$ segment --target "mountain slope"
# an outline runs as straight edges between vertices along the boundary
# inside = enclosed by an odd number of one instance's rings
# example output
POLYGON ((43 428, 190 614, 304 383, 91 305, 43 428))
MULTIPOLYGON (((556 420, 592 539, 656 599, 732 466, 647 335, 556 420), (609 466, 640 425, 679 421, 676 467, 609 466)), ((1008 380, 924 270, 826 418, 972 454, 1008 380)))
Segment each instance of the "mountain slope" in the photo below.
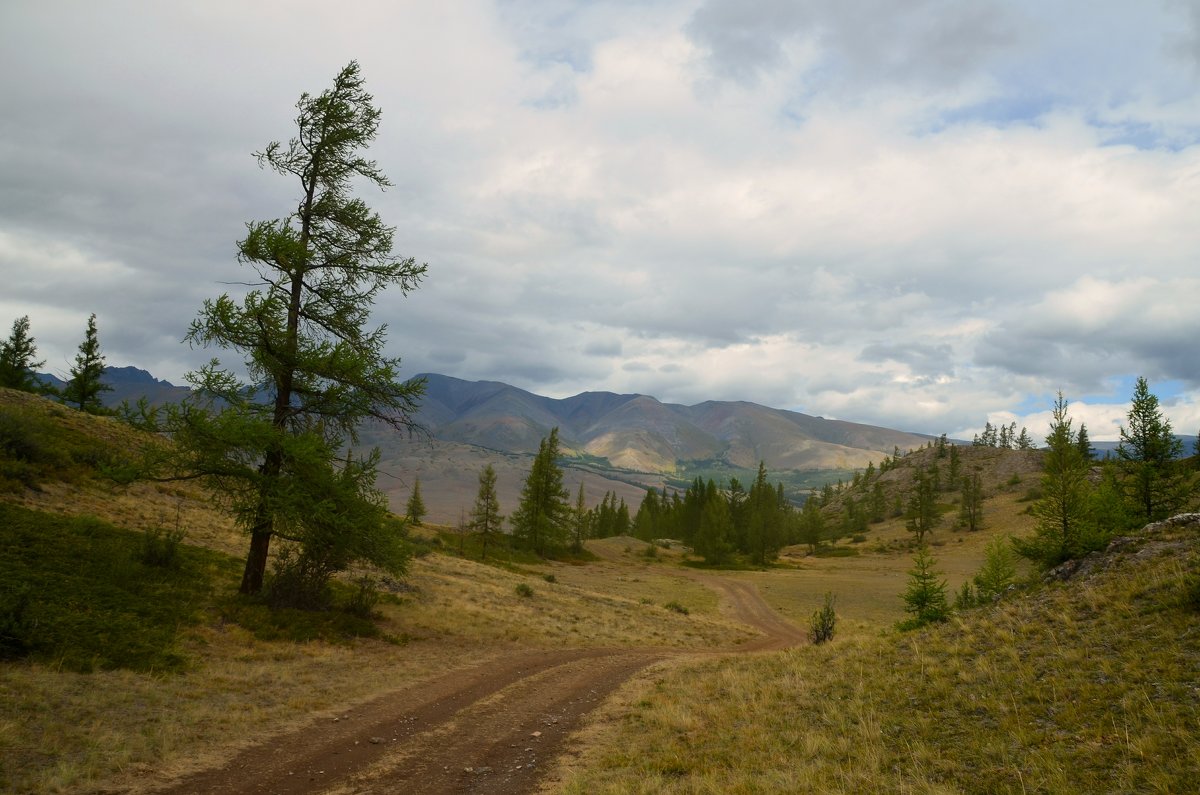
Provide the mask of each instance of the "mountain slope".
POLYGON ((650 396, 588 392, 564 399, 545 398, 498 382, 470 382, 435 374, 425 374, 428 395, 417 418, 439 439, 510 452, 532 452, 551 428, 558 426, 565 452, 605 458, 613 467, 658 473, 674 473, 681 462, 714 462, 741 469, 754 469, 761 460, 772 470, 858 468, 892 453, 896 447, 906 449, 923 445, 930 437, 866 425, 825 419, 750 403, 709 401, 693 406, 663 403, 650 396))

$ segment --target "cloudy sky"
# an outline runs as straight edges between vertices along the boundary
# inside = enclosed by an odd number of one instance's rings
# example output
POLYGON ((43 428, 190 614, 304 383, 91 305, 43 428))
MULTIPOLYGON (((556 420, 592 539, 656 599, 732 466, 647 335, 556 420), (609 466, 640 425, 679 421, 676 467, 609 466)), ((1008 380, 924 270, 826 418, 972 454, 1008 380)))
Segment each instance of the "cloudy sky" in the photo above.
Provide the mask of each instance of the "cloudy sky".
POLYGON ((1200 420, 1200 0, 759 0, 346 2, 159 2, 4 0, 0 13, 0 325, 27 314, 49 370, 65 373, 92 311, 109 364, 134 364, 174 382, 213 354, 179 342, 204 298, 239 289, 234 249, 246 221, 284 216, 295 204, 297 186, 257 167, 251 153, 292 134, 295 102, 303 90, 318 94, 354 58, 384 115, 372 155, 396 186, 364 197, 397 231, 397 253, 429 263, 428 279, 414 294, 382 296, 376 313, 406 371, 499 380, 558 398, 589 389, 647 393, 666 401, 739 400, 910 430, 970 437, 985 421, 1025 423, 1040 438, 1054 391, 1061 389, 1097 439, 1114 437, 1137 375, 1147 376, 1179 432, 1196 433, 1200 420))

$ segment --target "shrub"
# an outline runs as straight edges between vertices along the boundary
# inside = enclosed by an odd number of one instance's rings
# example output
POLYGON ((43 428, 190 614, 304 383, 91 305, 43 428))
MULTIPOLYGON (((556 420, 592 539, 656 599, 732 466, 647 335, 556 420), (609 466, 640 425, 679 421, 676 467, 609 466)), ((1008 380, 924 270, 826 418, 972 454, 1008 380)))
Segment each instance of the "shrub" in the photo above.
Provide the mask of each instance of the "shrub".
POLYGON ((186 533, 180 527, 170 530, 160 528, 148 529, 144 532, 139 555, 141 562, 148 566, 172 569, 178 568, 180 564, 179 547, 186 533))
POLYGON ((528 598, 534 596, 534 591, 531 586, 523 582, 517 584, 515 588, 517 595, 528 598))
POLYGON ((973 608, 981 602, 979 596, 972 587, 971 582, 964 582, 955 598, 954 605, 954 610, 958 611, 973 608))
POLYGON ((548 573, 543 575, 543 579, 548 583, 552 583, 552 584, 557 582, 556 576, 552 573, 548 573))
POLYGON ((5 583, 0 590, 0 659, 10 659, 22 657, 29 653, 34 647, 33 635, 35 622, 29 612, 29 586, 5 583))
POLYGON ((682 615, 689 615, 689 609, 675 601, 670 601, 664 605, 665 608, 682 615))
POLYGON ((282 545, 273 567, 273 574, 266 584, 263 593, 264 602, 273 609, 326 610, 332 606, 332 594, 329 585, 333 571, 319 556, 308 549, 301 551, 296 545, 282 545))
POLYGON ((835 600, 831 592, 827 592, 821 609, 813 613, 810 623, 809 638, 813 644, 817 645, 832 640, 834 636, 836 617, 834 606, 835 600))
POLYGON ((371 618, 380 599, 380 595, 375 579, 367 575, 362 575, 354 580, 351 595, 345 605, 346 611, 354 615, 364 618, 371 618))
POLYGON ((238 561, 219 554, 181 545, 176 569, 151 568, 139 560, 141 535, 86 517, 66 518, 0 503, 0 657, 29 657, 66 670, 84 672, 122 668, 153 672, 180 671, 187 665, 176 644, 181 630, 198 622, 217 582, 223 587, 236 575, 238 561))

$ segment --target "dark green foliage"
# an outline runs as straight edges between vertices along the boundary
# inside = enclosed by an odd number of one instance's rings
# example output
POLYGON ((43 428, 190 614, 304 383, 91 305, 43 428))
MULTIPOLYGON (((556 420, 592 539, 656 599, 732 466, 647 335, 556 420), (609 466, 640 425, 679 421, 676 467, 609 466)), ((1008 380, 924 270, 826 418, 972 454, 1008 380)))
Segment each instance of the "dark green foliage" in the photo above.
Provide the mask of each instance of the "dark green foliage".
POLYGON ((663 606, 670 611, 675 612, 681 615, 689 615, 689 609, 676 601, 670 601, 663 606))
POLYGON ((202 608, 211 600, 214 579, 233 580, 236 567, 227 556, 183 545, 178 549, 176 565, 166 568, 143 564, 140 535, 88 518, 64 518, 0 503, 0 652, 9 656, 27 656, 77 671, 122 668, 144 671, 180 671, 187 663, 176 646, 179 629, 199 622, 202 608))
POLYGON ((966 610, 975 607, 980 603, 980 599, 970 582, 964 582, 955 597, 953 608, 956 611, 966 610))
POLYGON ((515 587, 515 592, 520 596, 526 598, 532 597, 534 595, 534 591, 532 587, 526 583, 522 582, 517 584, 515 587))
POLYGON ((503 517, 500 513, 500 508, 496 491, 496 474, 493 466, 489 463, 479 475, 479 487, 471 515, 470 529, 480 537, 481 545, 480 559, 486 559, 488 546, 496 543, 500 533, 503 517))
MULTIPOLYGON (((19 406, 0 406, 0 491, 12 491, 24 488, 36 488, 44 480, 50 478, 71 482, 115 464, 112 452, 102 443, 81 435, 72 433, 43 413, 19 406)), ((53 411, 66 412, 62 407, 54 407, 53 411)))
POLYGON ((733 551, 731 537, 734 531, 734 527, 728 502, 718 493, 714 491, 705 504, 700 521, 700 526, 694 537, 693 546, 697 554, 701 555, 708 565, 720 565, 728 562, 733 551))
POLYGON ((262 595, 264 602, 273 609, 290 608, 300 610, 327 610, 333 606, 331 579, 336 570, 328 557, 317 554, 307 554, 293 545, 284 545, 276 554, 271 575, 266 582, 262 595))
POLYGON ((919 471, 914 481, 905 512, 905 528, 914 535, 918 544, 924 543, 925 536, 933 530, 941 520, 936 501, 936 488, 934 479, 926 471, 919 471))
POLYGON ((1200 612, 1200 567, 1199 562, 1194 556, 1190 561, 1191 570, 1183 579, 1183 587, 1182 606, 1193 611, 1200 612))
POLYGON ((935 569, 935 561, 926 546, 921 546, 914 560, 914 567, 909 573, 909 581, 903 596, 906 612, 913 616, 901 624, 901 629, 911 629, 931 623, 944 621, 950 613, 946 592, 946 582, 935 569))
POLYGON ((961 455, 957 445, 950 445, 949 450, 949 463, 947 477, 947 482, 952 487, 960 481, 961 471, 961 455))
POLYGON ((380 596, 376 579, 368 575, 361 575, 353 580, 351 594, 345 605, 344 609, 349 613, 360 618, 369 619, 373 618, 375 614, 375 609, 379 602, 380 596))
POLYGON ((541 442, 522 491, 519 505, 511 518, 514 539, 522 546, 542 556, 546 556, 566 545, 571 515, 568 491, 564 488, 562 471, 557 463, 559 455, 558 432, 557 426, 541 442))
POLYGON ((755 481, 750 490, 747 501, 749 516, 747 524, 746 550, 750 554, 752 562, 758 565, 765 565, 777 556, 785 541, 785 516, 786 504, 783 500, 781 492, 768 484, 764 461, 760 463, 755 481))
POLYGON ((835 600, 832 593, 826 592, 822 608, 814 612, 810 620, 809 639, 813 644, 818 645, 832 640, 834 636, 836 623, 835 600))
POLYGON ((982 519, 983 493, 980 472, 977 470, 969 476, 963 476, 960 506, 960 523, 972 532, 980 528, 982 519))
POLYGON ((824 540, 825 536, 824 519, 819 500, 815 495, 804 503, 799 522, 799 541, 809 547, 810 552, 815 552, 824 540))
POLYGON ((37 349, 35 339, 29 335, 30 324, 28 316, 23 316, 14 321, 9 338, 0 343, 0 387, 15 389, 28 392, 38 392, 44 390, 35 375, 36 369, 44 365, 45 360, 35 360, 37 349))
POLYGON ((990 540, 985 548, 985 560, 980 570, 973 578, 980 602, 992 601, 1002 595, 1015 582, 1017 574, 1011 541, 1005 537, 998 537, 990 540))
POLYGON ((144 530, 141 548, 140 559, 145 565, 163 568, 176 569, 181 564, 180 545, 185 535, 185 531, 179 527, 171 529, 157 528, 144 530))
MULTIPOLYGON (((283 576, 317 577, 357 559, 388 567, 400 560, 390 537, 383 497, 374 486, 377 452, 356 458, 344 453, 362 421, 372 418, 400 430, 411 429, 423 381, 399 381, 399 360, 384 356, 386 327, 367 328, 375 296, 391 286, 406 293, 417 287, 427 268, 392 254, 394 230, 349 192, 354 182, 384 188, 390 184, 375 164, 360 154, 377 135, 379 115, 363 85, 357 63, 352 62, 338 73, 332 88, 315 97, 304 93, 297 104, 296 136, 285 145, 273 141, 257 157, 260 165, 300 184, 295 210, 282 218, 248 223, 246 237, 238 243, 239 260, 255 272, 258 287, 239 300, 227 295, 207 301, 185 337, 190 344, 230 349, 240 355, 248 383, 216 360, 188 377, 201 399, 169 413, 169 424, 183 452, 166 476, 207 478, 228 497, 235 515, 251 535, 240 591, 250 595, 262 590, 272 538, 278 535, 302 544, 283 576)), ((302 600, 315 599, 321 587, 314 582, 302 600)))
POLYGON ((869 514, 870 522, 875 523, 884 521, 887 517, 887 505, 886 498, 882 483, 875 482, 872 488, 869 504, 869 514))
POLYGON ((1091 461, 1094 456, 1094 449, 1091 445, 1085 423, 1081 422, 1076 440, 1076 443, 1082 457, 1087 461, 1091 461))
POLYGON ((100 351, 95 313, 89 317, 84 341, 80 344, 74 365, 70 368, 70 378, 62 391, 62 399, 65 403, 73 405, 82 411, 95 414, 106 413, 100 397, 103 392, 111 391, 112 387, 102 382, 105 364, 105 359, 100 351))
POLYGON ((420 482, 419 478, 415 478, 411 494, 406 504, 406 515, 413 525, 420 526, 421 521, 427 512, 420 490, 420 482))
POLYGON ((128 401, 124 400, 114 409, 114 413, 117 418, 137 429, 150 432, 158 432, 161 428, 161 421, 163 414, 161 407, 150 405, 148 399, 144 396, 138 399, 135 405, 130 405, 128 401))
POLYGON ((321 641, 333 643, 343 643, 362 637, 398 642, 404 639, 385 635, 372 618, 364 616, 355 604, 357 600, 356 592, 344 584, 334 582, 331 589, 334 608, 323 610, 304 610, 293 608, 271 608, 259 597, 231 596, 221 606, 223 620, 238 624, 249 631, 259 640, 298 643, 321 641), (344 608, 335 607, 340 602, 344 608))
POLYGON ((628 510, 623 499, 619 499, 614 492, 606 492, 600 504, 589 513, 588 525, 595 538, 603 538, 628 534, 630 527, 628 510))
POLYGON ((24 583, 6 582, 0 584, 0 660, 22 658, 34 650, 36 625, 30 605, 31 601, 31 587, 24 583))
POLYGON ((1164 519, 1183 505, 1190 493, 1190 481, 1178 459, 1182 454, 1182 442, 1174 435, 1170 422, 1163 416, 1156 396, 1150 393, 1146 379, 1139 376, 1127 417, 1128 425, 1120 428, 1121 440, 1117 452, 1124 473, 1127 496, 1146 523, 1164 519))
POLYGON ((1089 463, 1080 452, 1065 398, 1059 393, 1053 408, 1050 432, 1046 439, 1048 449, 1043 464, 1042 497, 1033 504, 1032 511, 1038 520, 1034 534, 1031 538, 1013 540, 1017 553, 1046 569, 1085 553, 1088 545, 1084 543, 1089 523, 1089 503, 1091 488, 1088 478, 1089 463))
POLYGON ((571 526, 570 530, 572 551, 577 553, 584 551, 584 541, 591 536, 592 520, 592 515, 587 507, 583 480, 581 480, 579 486, 575 505, 571 517, 571 526))

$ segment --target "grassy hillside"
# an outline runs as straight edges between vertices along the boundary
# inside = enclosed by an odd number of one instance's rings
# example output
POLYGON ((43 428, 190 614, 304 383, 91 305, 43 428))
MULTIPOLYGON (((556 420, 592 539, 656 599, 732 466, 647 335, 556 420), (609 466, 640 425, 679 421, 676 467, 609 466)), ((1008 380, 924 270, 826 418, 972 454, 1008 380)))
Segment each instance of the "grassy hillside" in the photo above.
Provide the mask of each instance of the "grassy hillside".
POLYGON ((5 446, 0 455, 5 471, 24 470, 0 495, 0 695, 0 792, 77 792, 105 788, 138 791, 142 779, 195 769, 268 732, 282 730, 328 711, 342 711, 391 688, 515 649, 622 645, 699 648, 735 643, 751 634, 722 617, 711 592, 685 578, 662 572, 632 558, 629 566, 548 564, 501 569, 437 553, 415 559, 405 580, 394 584, 367 629, 340 611, 316 615, 272 613, 235 595, 245 540, 202 489, 168 484, 119 485, 102 476, 99 465, 156 440, 107 418, 87 416, 35 397, 0 389, 0 421, 36 442, 33 457, 5 446), (183 530, 176 563, 159 567, 142 561, 148 530, 183 530))
POLYGON ((1200 655, 1200 516, 1193 516, 1188 525, 1160 527, 1096 561, 1085 576, 964 613, 946 624, 902 636, 888 632, 765 656, 732 658, 680 665, 647 675, 626 688, 561 789, 574 793, 923 792, 1003 793, 1192 792, 1200 790, 1200 655))

